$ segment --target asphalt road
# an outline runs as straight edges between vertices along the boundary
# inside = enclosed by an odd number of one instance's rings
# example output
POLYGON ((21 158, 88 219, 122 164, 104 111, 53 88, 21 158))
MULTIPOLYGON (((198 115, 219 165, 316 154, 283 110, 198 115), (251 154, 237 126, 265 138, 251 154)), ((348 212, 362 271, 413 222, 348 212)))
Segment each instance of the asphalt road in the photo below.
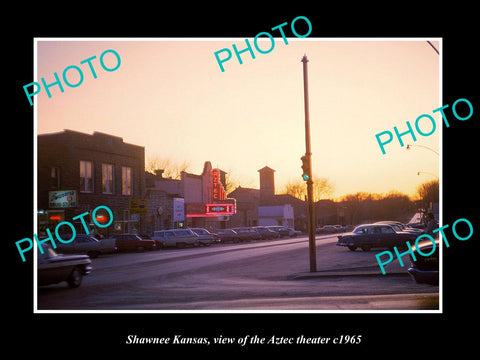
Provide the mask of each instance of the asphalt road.
POLYGON ((115 311, 150 310, 170 311, 213 310, 287 311, 302 310, 434 310, 439 307, 438 286, 416 284, 406 273, 406 268, 381 276, 375 257, 376 251, 365 252, 359 251, 351 252, 345 248, 336 246, 336 237, 331 235, 317 236, 317 274, 309 273, 308 237, 235 244, 220 244, 204 248, 173 249, 138 253, 122 253, 92 259, 93 272, 85 277, 81 286, 76 289, 70 289, 63 283, 38 288, 38 310, 111 310, 115 311), (344 271, 344 269, 360 269, 360 271, 344 271))

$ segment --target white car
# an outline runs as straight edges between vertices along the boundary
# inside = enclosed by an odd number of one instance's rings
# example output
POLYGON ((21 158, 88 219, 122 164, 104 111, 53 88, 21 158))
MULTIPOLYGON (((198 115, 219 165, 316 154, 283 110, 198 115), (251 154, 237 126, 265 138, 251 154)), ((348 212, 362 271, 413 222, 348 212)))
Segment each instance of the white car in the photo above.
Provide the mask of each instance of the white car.
POLYGON ((151 239, 155 240, 159 240, 163 242, 163 247, 174 247, 183 248, 187 246, 199 246, 199 241, 198 237, 191 229, 171 229, 169 230, 161 230, 155 231, 151 239))

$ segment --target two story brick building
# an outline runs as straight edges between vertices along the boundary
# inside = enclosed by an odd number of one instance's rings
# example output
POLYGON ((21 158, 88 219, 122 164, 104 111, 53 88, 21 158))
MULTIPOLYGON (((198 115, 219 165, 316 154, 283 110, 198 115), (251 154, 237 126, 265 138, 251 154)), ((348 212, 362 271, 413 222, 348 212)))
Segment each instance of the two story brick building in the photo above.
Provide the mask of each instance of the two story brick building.
POLYGON ((90 212, 98 206, 108 206, 114 214, 114 224, 106 229, 94 229, 107 235, 112 231, 136 233, 142 233, 142 211, 132 211, 131 201, 141 199, 145 193, 144 147, 125 143, 122 138, 98 132, 92 135, 70 130, 65 130, 61 132, 38 135, 37 170, 37 206, 39 214, 38 233, 42 233, 45 227, 52 229, 52 225, 61 221, 68 221, 74 223, 79 232, 84 232, 80 219, 73 222, 72 218, 85 212, 90 212))

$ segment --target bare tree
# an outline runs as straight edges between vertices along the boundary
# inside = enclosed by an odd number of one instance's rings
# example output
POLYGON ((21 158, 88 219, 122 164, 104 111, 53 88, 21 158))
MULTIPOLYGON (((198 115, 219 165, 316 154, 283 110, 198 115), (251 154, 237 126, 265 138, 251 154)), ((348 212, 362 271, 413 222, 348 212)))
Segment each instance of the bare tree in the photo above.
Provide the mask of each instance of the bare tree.
POLYGON ((163 170, 163 177, 168 178, 177 179, 181 179, 181 173, 188 170, 190 164, 186 161, 181 162, 177 162, 171 159, 165 158, 161 158, 157 156, 153 156, 148 159, 146 166, 146 171, 153 173, 157 170, 163 170))
POLYGON ((439 202, 439 180, 433 180, 431 181, 425 182, 418 186, 417 190, 417 194, 422 201, 425 205, 425 207, 429 207, 430 202, 434 203, 439 202))
MULTIPOLYGON (((314 200, 315 202, 320 200, 326 198, 332 194, 334 189, 334 185, 326 178, 320 177, 314 177, 313 190, 314 200)), ((290 181, 285 185, 282 191, 284 194, 288 194, 293 196, 299 199, 304 200, 307 193, 307 189, 306 184, 303 180, 299 179, 290 181)))
POLYGON ((397 191, 392 191, 386 194, 380 194, 360 192, 343 196, 338 204, 345 209, 351 224, 358 224, 367 221, 389 220, 404 221, 410 219, 415 210, 415 204, 408 195, 402 193, 397 191))
POLYGON ((368 200, 372 198, 371 194, 363 192, 356 192, 358 193, 345 195, 341 200, 342 204, 346 208, 348 213, 350 216, 350 224, 357 224, 360 219, 360 212, 366 205, 368 200))
POLYGON ((229 170, 226 175, 226 188, 225 190, 227 195, 231 193, 233 191, 240 186, 245 187, 253 187, 255 186, 255 182, 253 179, 249 179, 245 177, 239 176, 235 171, 229 170))

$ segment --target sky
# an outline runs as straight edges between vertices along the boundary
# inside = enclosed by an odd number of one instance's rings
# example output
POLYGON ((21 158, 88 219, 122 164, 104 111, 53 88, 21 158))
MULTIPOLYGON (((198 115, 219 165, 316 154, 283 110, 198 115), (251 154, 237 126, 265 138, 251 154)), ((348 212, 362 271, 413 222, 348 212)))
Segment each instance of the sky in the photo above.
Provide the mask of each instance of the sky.
MULTIPOLYGON (((305 126, 302 58, 306 53, 308 60, 309 102, 312 150, 312 166, 314 177, 326 177, 334 186, 333 198, 361 191, 375 193, 401 192, 414 196, 419 184, 439 177, 439 157, 434 151, 441 153, 441 117, 432 111, 441 106, 441 45, 437 38, 431 42, 440 52, 440 57, 424 39, 396 39, 288 38, 288 45, 279 37, 270 53, 262 54, 256 50, 250 38, 255 59, 247 52, 241 54, 243 65, 234 56, 223 64, 225 71, 221 71, 213 53, 236 44, 239 50, 246 48, 245 38, 199 39, 53 39, 37 38, 35 82, 44 77, 47 84, 54 83, 54 71, 61 78, 65 68, 74 64, 82 70, 83 80, 77 88, 64 85, 64 93, 56 86, 50 87, 51 99, 43 90, 34 98, 37 134, 57 132, 68 129, 91 134, 96 131, 122 137, 124 142, 144 146, 146 162, 155 157, 189 165, 188 172, 200 174, 205 161, 229 173, 233 180, 243 186, 259 188, 258 170, 266 166, 275 169, 276 192, 280 193, 285 183, 302 179, 301 157, 305 152, 305 126), (395 125, 401 133, 407 130, 407 120, 415 130, 415 120, 422 114, 431 115, 436 121, 436 130, 431 136, 421 136, 415 131, 416 141, 408 134, 402 137, 405 146, 401 147, 395 136, 383 155, 374 135, 384 131, 394 132, 395 125), (119 55, 122 63, 115 71, 105 71, 100 64, 100 55, 106 50, 115 50, 119 55), (87 63, 80 62, 94 56, 91 62, 97 76, 95 80, 87 63), (407 151, 406 144, 416 145, 407 151)), ((113 68, 117 62, 112 53, 106 53, 103 59, 107 68, 113 68)), ((72 84, 80 82, 77 71, 72 68, 65 73, 72 84)), ((418 124, 425 134, 433 128, 425 117, 418 124)), ((271 46, 270 40, 261 38, 257 45, 264 50, 271 46)))

